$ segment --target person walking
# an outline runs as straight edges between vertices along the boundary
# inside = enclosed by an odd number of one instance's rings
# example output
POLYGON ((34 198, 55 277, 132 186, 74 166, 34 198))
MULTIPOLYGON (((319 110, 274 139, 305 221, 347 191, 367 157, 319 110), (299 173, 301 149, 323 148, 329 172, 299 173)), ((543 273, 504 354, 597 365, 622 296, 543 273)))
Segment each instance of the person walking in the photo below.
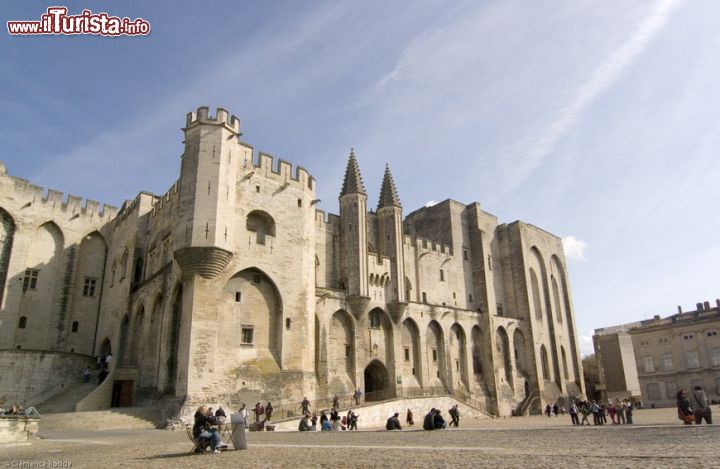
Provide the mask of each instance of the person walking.
POLYGON ((90 371, 88 367, 85 367, 82 372, 83 382, 84 384, 88 384, 90 381, 90 371))
POLYGON ((339 409, 339 397, 336 393, 333 398, 333 409, 339 409))
POLYGON ((305 396, 302 401, 301 404, 302 414, 305 415, 309 414, 309 409, 310 403, 306 396, 305 396))
POLYGON ((449 414, 451 417, 451 421, 448 427, 453 426, 453 425, 457 428, 459 427, 459 423, 460 413, 457 405, 455 405, 449 410, 449 414))
POLYGON ((412 411, 408 407, 406 415, 406 422, 408 426, 413 426, 414 424, 414 420, 412 411))
POLYGON ((350 421, 350 426, 349 430, 352 431, 357 431, 357 421, 359 417, 359 415, 351 411, 350 414, 349 423, 350 421))
POLYGON ((710 405, 709 407, 706 394, 700 385, 694 387, 693 395, 694 417, 696 426, 702 424, 702 420, 705 419, 706 424, 712 424, 712 415, 710 405))
POLYGON ((265 407, 265 419, 266 421, 270 421, 274 410, 270 402, 269 401, 265 407))
POLYGON ((578 409, 575 403, 574 402, 570 404, 569 411, 569 412, 573 426, 581 425, 578 416, 578 409))
POLYGON ((590 412, 588 408, 587 402, 583 403, 580 408, 580 411, 582 415, 582 420, 580 424, 581 426, 586 425, 584 424, 591 425, 590 424, 588 420, 588 416, 590 412))
POLYGON ((683 421, 684 425, 691 425, 694 421, 694 414, 689 400, 687 394, 687 390, 681 389, 677 395, 677 402, 678 418, 683 421))
POLYGON ((624 403, 626 420, 626 424, 633 424, 633 405, 631 401, 627 400, 624 403))

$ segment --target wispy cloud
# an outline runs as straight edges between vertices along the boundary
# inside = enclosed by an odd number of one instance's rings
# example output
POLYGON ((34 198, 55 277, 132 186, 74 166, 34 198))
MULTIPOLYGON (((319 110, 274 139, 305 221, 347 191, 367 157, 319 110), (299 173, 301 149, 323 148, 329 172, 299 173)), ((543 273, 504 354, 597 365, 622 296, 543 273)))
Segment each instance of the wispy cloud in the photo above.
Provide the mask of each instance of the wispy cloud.
POLYGON ((562 238, 563 246, 567 257, 573 259, 585 261, 585 251, 587 247, 586 243, 582 241, 577 239, 573 236, 567 236, 562 238))
POLYGON ((532 143, 532 148, 522 156, 511 159, 506 172, 511 173, 506 190, 519 186, 542 162, 544 158, 554 151, 557 144, 576 124, 583 113, 602 92, 612 85, 629 66, 641 55, 648 45, 667 23, 672 11, 681 4, 683 0, 660 0, 645 19, 639 24, 630 38, 617 50, 612 53, 592 73, 589 79, 580 86, 564 107, 561 108, 556 118, 544 128, 540 137, 532 143))

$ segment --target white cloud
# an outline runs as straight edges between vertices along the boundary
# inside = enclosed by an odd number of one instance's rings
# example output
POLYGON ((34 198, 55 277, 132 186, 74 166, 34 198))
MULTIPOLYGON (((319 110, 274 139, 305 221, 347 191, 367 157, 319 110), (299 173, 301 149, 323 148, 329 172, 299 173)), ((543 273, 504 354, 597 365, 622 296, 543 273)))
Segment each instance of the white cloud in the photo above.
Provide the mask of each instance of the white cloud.
POLYGON ((585 260, 585 256, 584 254, 587 247, 587 244, 583 241, 577 239, 573 236, 565 236, 562 240, 566 256, 569 258, 577 260, 585 260))
POLYGON ((430 200, 425 203, 425 207, 431 207, 437 204, 437 201, 435 200, 430 200))
POLYGON ((589 335, 580 335, 580 353, 582 357, 584 357, 595 353, 592 339, 593 331, 589 331, 589 335))

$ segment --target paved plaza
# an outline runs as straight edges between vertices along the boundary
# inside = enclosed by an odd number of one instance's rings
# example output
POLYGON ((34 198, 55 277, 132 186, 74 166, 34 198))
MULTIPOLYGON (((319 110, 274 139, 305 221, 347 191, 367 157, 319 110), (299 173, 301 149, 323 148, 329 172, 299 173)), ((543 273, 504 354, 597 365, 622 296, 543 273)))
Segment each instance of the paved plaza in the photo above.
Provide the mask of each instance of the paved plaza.
POLYGON ((225 467, 251 463, 253 467, 506 467, 644 467, 720 467, 720 426, 684 426, 676 419, 674 408, 636 411, 636 425, 573 428, 568 416, 461 420, 461 429, 427 432, 414 428, 397 432, 369 429, 356 432, 279 432, 247 433, 248 449, 244 451, 229 450, 217 455, 188 455, 191 446, 185 431, 145 430, 78 432, 41 432, 42 438, 23 445, 0 445, 0 467, 174 467, 225 467))

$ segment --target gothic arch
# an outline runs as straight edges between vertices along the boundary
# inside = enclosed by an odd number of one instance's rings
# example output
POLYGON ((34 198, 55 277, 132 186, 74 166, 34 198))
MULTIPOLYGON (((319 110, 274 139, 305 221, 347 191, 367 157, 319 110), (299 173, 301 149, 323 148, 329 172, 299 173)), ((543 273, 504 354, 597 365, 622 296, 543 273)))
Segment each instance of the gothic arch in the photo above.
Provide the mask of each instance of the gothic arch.
POLYGON ((456 322, 451 326, 449 342, 450 342, 450 363, 453 375, 455 378, 452 384, 460 383, 467 388, 469 387, 466 379, 467 375, 467 353, 466 355, 467 344, 466 335, 464 329, 460 324, 456 322))
POLYGON ((108 247, 105 238, 97 231, 92 231, 83 237, 80 242, 75 271, 75 279, 72 297, 72 304, 69 314, 69 321, 87 325, 81 329, 79 333, 70 336, 68 347, 72 348, 79 353, 92 354, 91 346, 99 311, 108 247))
POLYGON ((130 348, 131 341, 130 336, 130 318, 126 313, 121 322, 119 337, 119 351, 117 359, 120 366, 124 366, 129 364, 132 354, 130 348))
POLYGON ((408 278, 409 277, 404 277, 405 300, 406 301, 412 301, 412 296, 411 298, 412 290, 412 284, 408 278))
POLYGON ((513 336, 513 343, 515 355, 517 369, 524 374, 526 374, 528 369, 528 361, 526 343, 525 338, 523 332, 519 329, 515 329, 513 336))
POLYGON ((542 379, 547 381, 551 380, 551 377, 548 362, 548 357, 547 350, 544 344, 540 348, 540 359, 541 363, 542 379))
POLYGON ((541 296, 540 298, 541 292, 538 280, 537 275, 534 269, 530 266, 529 271, 531 282, 531 291, 533 303, 532 302, 535 313, 535 318, 542 323, 543 319, 543 314, 541 296))
POLYGON ((563 376, 566 381, 570 380, 569 379, 568 367, 566 354, 565 350, 563 346, 561 346, 561 355, 563 371, 563 376))
POLYGON ((483 373, 482 363, 483 347, 482 338, 483 334, 481 329, 478 325, 474 325, 471 332, 472 338, 472 356, 473 374, 475 375, 476 381, 481 382, 483 373))
POLYGON ((376 307, 368 312, 368 331, 372 357, 381 359, 385 363, 392 363, 393 359, 393 327, 389 316, 382 308, 376 307))
POLYGON ((242 347, 255 349, 258 355, 272 357, 279 368, 282 368, 283 316, 283 304, 281 295, 274 281, 263 271, 255 266, 241 270, 227 281, 223 290, 222 313, 221 319, 225 332, 243 340, 242 347))
POLYGON ((566 318, 565 325, 570 344, 570 353, 574 378, 577 385, 581 387, 581 375, 579 367, 579 360, 577 354, 577 345, 574 322, 572 314, 572 310, 567 281, 564 269, 557 255, 554 254, 551 258, 551 262, 555 271, 557 272, 559 280, 559 286, 561 290, 561 300, 563 304, 566 318))
POLYGON ((553 300, 555 308, 556 316, 556 320, 560 325, 563 321, 563 306, 560 300, 560 297, 558 285, 555 276, 551 274, 551 283, 553 296, 553 300))
POLYGON ((132 334, 131 338, 133 345, 131 354, 129 364, 136 366, 143 361, 143 345, 146 341, 144 324, 145 320, 145 307, 141 304, 133 319, 132 334))
POLYGON ((330 319, 329 334, 328 357, 327 361, 330 375, 329 392, 333 394, 351 393, 354 388, 355 362, 354 358, 355 354, 355 326, 352 318, 350 314, 343 310, 337 310, 330 319))
POLYGON ((165 387, 165 391, 171 393, 175 393, 177 384, 179 359, 180 333, 183 313, 182 309, 183 305, 183 285, 179 284, 171 298, 172 298, 171 308, 168 327, 167 342, 167 358, 165 366, 166 372, 165 387))
POLYGON ((550 356, 553 375, 559 387, 560 384, 560 366, 557 351, 557 339, 555 327, 555 323, 552 312, 552 303, 550 300, 547 269, 542 255, 536 246, 532 246, 530 250, 533 258, 539 266, 541 278, 542 297, 544 301, 543 306, 545 308, 546 328, 547 335, 549 336, 550 356))
POLYGON ((402 324, 402 345, 403 349, 402 364, 403 377, 409 381, 405 383, 406 387, 420 386, 421 380, 421 361, 419 329, 415 321, 410 318, 406 318, 402 324))
POLYGON ((446 372, 447 368, 445 352, 445 341, 442 328, 437 321, 433 320, 427 325, 426 336, 426 353, 428 360, 429 384, 432 386, 441 386, 447 388, 446 379, 446 372))
POLYGON ((510 353, 509 340, 506 330, 503 326, 499 326, 496 331, 496 345, 500 360, 504 368, 504 375, 507 383, 513 388, 512 369, 510 353))
POLYGON ((387 367, 379 360, 375 359, 368 364, 364 371, 365 400, 369 402, 383 400, 389 398, 390 384, 387 367))
POLYGON ((44 350, 51 349, 58 345, 64 336, 68 318, 62 318, 62 325, 59 330, 57 326, 61 320, 60 316, 68 305, 62 306, 58 296, 60 271, 63 263, 63 253, 65 238, 59 227, 54 222, 49 221, 36 228, 26 260, 26 269, 22 286, 24 293, 20 301, 18 316, 28 316, 28 321, 37 326, 32 335, 25 336, 22 340, 22 348, 31 348, 44 350))

